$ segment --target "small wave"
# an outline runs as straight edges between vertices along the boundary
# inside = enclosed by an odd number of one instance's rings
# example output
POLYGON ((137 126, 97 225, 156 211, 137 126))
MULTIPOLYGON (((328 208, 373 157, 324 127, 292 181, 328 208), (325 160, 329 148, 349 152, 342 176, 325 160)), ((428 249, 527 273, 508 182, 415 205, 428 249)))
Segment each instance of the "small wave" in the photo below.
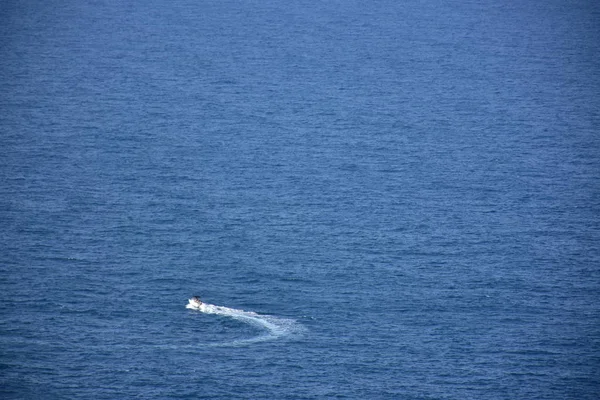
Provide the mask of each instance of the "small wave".
POLYGON ((294 319, 284 318, 268 315, 264 315, 253 312, 236 309, 204 303, 200 305, 190 300, 185 308, 196 310, 208 314, 213 314, 228 317, 237 320, 264 330, 265 334, 246 339, 237 340, 222 344, 216 344, 216 346, 240 346, 255 343, 273 340, 285 337, 289 337, 299 333, 304 330, 303 326, 294 319))

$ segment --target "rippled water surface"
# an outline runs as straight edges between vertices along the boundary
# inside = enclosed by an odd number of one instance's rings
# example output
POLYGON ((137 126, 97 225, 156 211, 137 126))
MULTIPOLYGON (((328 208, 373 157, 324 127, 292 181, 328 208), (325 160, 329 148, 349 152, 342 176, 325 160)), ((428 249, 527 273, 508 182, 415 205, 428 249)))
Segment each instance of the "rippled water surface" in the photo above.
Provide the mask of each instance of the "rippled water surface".
POLYGON ((534 2, 490 1, 250 1, 8 1, 0 5, 0 395, 4 399, 584 399, 597 399, 600 392, 600 52, 599 6, 586 0, 534 2), (202 296, 204 306, 185 308, 192 295, 202 296))

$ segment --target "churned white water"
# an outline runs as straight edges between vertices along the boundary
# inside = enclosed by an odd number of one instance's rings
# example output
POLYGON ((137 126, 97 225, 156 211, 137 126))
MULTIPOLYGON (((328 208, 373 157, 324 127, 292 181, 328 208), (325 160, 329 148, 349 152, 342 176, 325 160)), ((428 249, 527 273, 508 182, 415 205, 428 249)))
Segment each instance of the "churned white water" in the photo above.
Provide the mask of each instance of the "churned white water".
POLYGON ((304 327, 294 319, 278 317, 278 316, 259 314, 255 312, 204 303, 199 304, 190 299, 185 308, 199 311, 208 314, 212 314, 226 317, 234 319, 258 328, 264 332, 256 336, 245 339, 241 339, 230 342, 220 343, 216 344, 217 346, 221 345, 226 346, 237 346, 266 341, 273 340, 296 335, 305 330, 304 327))

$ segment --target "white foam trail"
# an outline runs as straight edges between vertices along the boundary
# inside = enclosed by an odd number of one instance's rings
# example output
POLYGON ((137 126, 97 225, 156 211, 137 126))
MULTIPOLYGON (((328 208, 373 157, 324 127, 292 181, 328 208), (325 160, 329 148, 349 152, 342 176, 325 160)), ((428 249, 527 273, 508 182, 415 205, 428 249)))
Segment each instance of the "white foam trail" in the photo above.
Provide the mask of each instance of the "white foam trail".
POLYGON ((247 339, 239 340, 221 345, 241 345, 272 340, 295 334, 304 330, 303 326, 296 321, 292 319, 283 318, 270 315, 263 315, 252 312, 204 303, 199 304, 191 298, 185 308, 201 311, 207 314, 214 314, 229 317, 257 327, 265 330, 266 334, 247 339))

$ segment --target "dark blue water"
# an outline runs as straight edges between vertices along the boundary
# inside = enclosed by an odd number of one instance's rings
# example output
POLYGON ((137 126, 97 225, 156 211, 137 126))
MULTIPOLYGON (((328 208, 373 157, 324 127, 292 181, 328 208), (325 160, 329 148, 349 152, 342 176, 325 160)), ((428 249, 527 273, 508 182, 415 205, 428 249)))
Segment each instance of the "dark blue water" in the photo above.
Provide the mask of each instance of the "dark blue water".
POLYGON ((8 0, 0 8, 0 398, 15 399, 597 399, 600 394, 600 9, 593 1, 311 1, 64 1, 8 0), (184 308, 192 295, 200 295, 213 313, 184 308))

